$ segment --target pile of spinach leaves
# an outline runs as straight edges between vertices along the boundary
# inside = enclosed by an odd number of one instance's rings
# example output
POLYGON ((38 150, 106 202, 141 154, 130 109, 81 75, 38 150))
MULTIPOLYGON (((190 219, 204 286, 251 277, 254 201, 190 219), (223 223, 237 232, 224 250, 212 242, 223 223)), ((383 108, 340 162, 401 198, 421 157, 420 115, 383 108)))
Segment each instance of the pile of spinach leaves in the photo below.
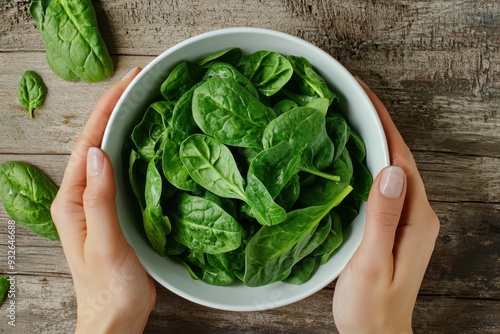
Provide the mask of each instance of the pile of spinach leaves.
POLYGON ((265 50, 247 54, 236 48, 229 48, 207 56, 197 63, 185 61, 176 66, 167 76, 160 88, 162 99, 151 104, 131 133, 126 148, 130 184, 141 208, 145 233, 155 251, 162 256, 171 256, 183 265, 192 277, 213 285, 227 285, 238 279, 251 288, 280 281, 296 284, 307 282, 321 264, 326 263, 343 241, 342 230, 356 217, 361 201, 366 201, 373 180, 365 164, 366 151, 363 141, 336 109, 338 99, 307 59, 265 50))

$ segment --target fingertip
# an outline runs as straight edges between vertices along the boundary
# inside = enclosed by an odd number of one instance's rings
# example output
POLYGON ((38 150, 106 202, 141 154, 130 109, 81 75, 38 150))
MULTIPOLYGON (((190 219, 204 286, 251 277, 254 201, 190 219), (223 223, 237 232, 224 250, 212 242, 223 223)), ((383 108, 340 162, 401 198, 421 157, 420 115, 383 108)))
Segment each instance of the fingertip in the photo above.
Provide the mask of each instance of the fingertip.
POLYGON ((143 69, 139 66, 136 66, 125 75, 120 81, 123 82, 129 82, 133 80, 141 71, 143 69))

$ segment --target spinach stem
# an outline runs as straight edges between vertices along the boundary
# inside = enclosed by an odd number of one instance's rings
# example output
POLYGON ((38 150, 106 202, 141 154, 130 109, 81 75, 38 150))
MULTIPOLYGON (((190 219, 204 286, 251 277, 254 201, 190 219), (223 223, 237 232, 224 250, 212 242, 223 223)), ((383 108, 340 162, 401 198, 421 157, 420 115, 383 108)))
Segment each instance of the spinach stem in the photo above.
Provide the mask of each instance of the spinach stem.
POLYGON ((317 176, 322 177, 335 182, 339 182, 341 179, 339 176, 335 175, 330 175, 332 174, 325 173, 313 168, 303 167, 305 166, 299 166, 297 169, 300 171, 306 172, 317 176))

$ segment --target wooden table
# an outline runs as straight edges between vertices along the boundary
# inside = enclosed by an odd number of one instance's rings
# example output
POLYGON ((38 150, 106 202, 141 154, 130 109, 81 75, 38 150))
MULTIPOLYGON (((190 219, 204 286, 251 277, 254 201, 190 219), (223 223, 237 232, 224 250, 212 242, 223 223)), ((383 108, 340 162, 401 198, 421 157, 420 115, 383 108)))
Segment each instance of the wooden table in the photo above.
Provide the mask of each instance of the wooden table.
MULTIPOLYGON (((354 74, 366 81, 386 104, 394 120, 414 154, 425 182, 429 198, 441 221, 441 229, 434 254, 421 288, 414 314, 415 333, 500 333, 500 133, 499 129, 500 87, 500 2, 493 0, 370 1, 366 0, 209 0, 205 1, 137 0, 94 1, 101 30, 116 65, 115 75, 107 81, 93 84, 66 82, 55 76, 46 64, 43 42, 28 11, 29 1, 0 0, 0 162, 15 160, 28 162, 40 168, 59 185, 71 150, 98 97, 135 65, 145 66, 162 51, 187 38, 209 30, 235 26, 253 26, 273 29, 296 35, 321 47, 341 62, 354 74), (45 106, 30 120, 17 101, 17 83, 26 69, 37 70, 49 88, 45 106)), ((0 309, 0 333, 72 333, 76 318, 76 305, 71 277, 60 244, 35 236, 19 227, 17 231, 16 275, 16 328, 8 326, 6 304, 0 309)), ((328 333, 336 330, 331 315, 331 303, 335 282, 319 292, 296 304, 268 311, 245 313, 237 313, 214 310, 189 302, 158 286, 158 298, 146 329, 146 333, 328 333)), ((2 206, 0 210, 0 272, 6 272, 7 230, 8 217, 2 206)))

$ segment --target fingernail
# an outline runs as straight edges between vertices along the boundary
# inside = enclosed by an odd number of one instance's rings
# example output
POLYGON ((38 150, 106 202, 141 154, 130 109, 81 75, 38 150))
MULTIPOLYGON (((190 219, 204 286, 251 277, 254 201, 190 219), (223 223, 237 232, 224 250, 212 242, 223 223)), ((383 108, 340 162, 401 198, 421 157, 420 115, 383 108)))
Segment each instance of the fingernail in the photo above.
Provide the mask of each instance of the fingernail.
POLYGON ((102 173, 103 167, 103 154, 101 150, 95 147, 91 147, 88 152, 87 159, 87 175, 91 177, 96 176, 102 173))
POLYGON ((385 197, 394 199, 400 197, 403 188, 404 182, 404 172, 401 167, 395 166, 391 166, 384 169, 381 178, 379 186, 380 191, 385 197))
POLYGON ((121 80, 122 81, 123 81, 130 79, 133 75, 134 77, 136 73, 134 72, 138 71, 139 67, 135 67, 127 73, 121 80))

